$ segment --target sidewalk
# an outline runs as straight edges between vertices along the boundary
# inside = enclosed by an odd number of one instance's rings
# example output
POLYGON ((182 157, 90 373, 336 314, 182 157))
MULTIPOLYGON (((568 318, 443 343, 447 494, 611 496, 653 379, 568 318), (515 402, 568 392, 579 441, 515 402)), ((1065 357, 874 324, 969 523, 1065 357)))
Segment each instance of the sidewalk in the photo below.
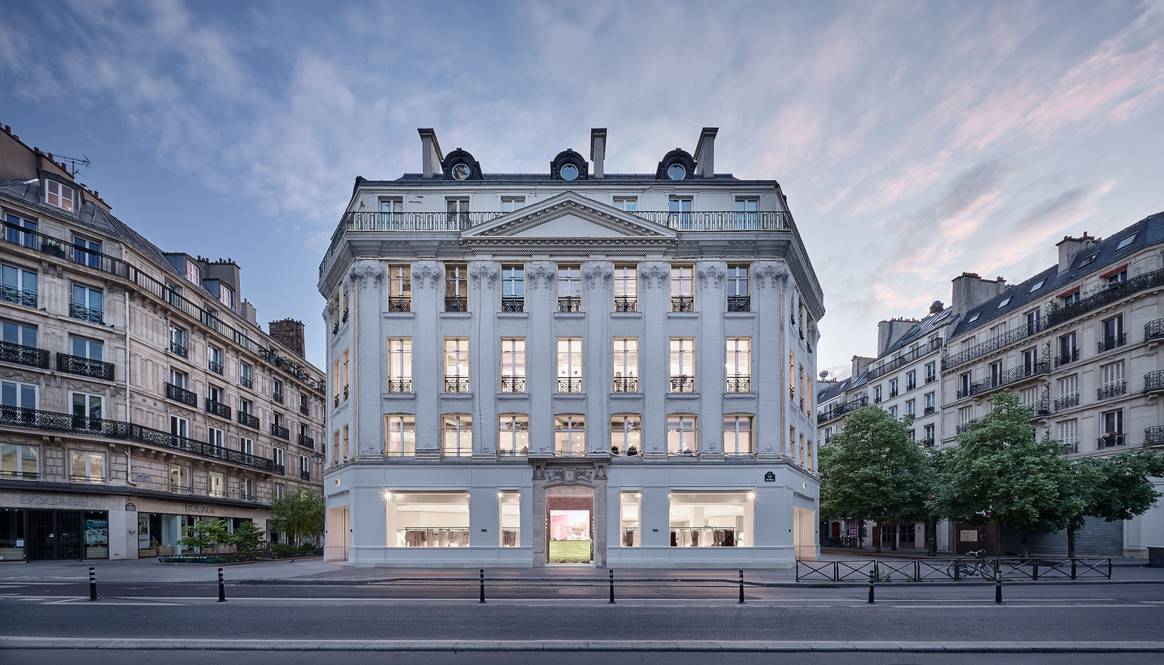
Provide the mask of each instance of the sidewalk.
MULTIPOLYGON (((951 553, 939 551, 935 557, 931 557, 923 550, 903 550, 893 551, 886 549, 879 553, 869 548, 842 548, 822 547, 820 560, 851 560, 864 558, 887 559, 946 559, 955 558, 951 553)), ((1146 567, 1148 562, 1144 559, 1136 559, 1111 557, 1113 567, 1146 567)), ((1034 555, 1035 557, 1050 560, 1062 558, 1048 555, 1034 555)), ((1088 559, 1093 558, 1088 556, 1081 556, 1077 558, 1088 559)), ((1110 557, 1094 557, 1105 559, 1110 557)))

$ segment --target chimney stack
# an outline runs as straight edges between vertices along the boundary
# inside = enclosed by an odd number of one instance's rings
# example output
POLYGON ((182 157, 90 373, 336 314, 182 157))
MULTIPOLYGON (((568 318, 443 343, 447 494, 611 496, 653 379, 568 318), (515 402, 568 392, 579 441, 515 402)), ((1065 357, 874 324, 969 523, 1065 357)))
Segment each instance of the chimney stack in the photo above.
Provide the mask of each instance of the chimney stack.
POLYGON ((592 128, 591 132, 590 155, 590 159, 592 163, 592 171, 589 177, 600 179, 604 177, 604 162, 607 132, 607 128, 592 128))
POLYGON ((297 320, 288 318, 268 323, 270 336, 301 358, 305 358, 304 324, 297 320))
POLYGON ((1085 231, 1080 239, 1070 236, 1066 236, 1056 245, 1058 249, 1058 267, 1057 272, 1061 274, 1069 269, 1075 257, 1081 251, 1090 247, 1097 242, 1095 238, 1089 236, 1085 231))
POLYGON ((957 313, 963 314, 983 303, 1006 290, 1006 281, 1001 276, 994 280, 981 279, 980 274, 965 272, 952 280, 952 306, 957 313))
POLYGON ((709 127, 704 127, 701 132, 695 151, 694 156, 696 163, 695 176, 714 178, 714 141, 719 128, 709 127))
POLYGON ((869 366, 876 358, 865 357, 854 355, 851 362, 851 377, 855 379, 865 372, 869 366))
POLYGON ((422 144, 422 170, 424 178, 429 178, 436 177, 443 174, 442 166, 443 156, 434 130, 430 128, 418 128, 418 132, 421 138, 422 144))

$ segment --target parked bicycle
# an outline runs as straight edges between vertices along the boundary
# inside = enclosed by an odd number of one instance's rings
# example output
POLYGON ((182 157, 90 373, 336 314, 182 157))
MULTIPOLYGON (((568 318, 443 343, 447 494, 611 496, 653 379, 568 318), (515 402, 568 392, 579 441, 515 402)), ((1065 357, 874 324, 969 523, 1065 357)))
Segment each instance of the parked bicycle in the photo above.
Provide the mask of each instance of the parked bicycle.
POLYGON ((969 577, 978 576, 984 579, 990 579, 994 577, 994 570, 986 557, 986 549, 968 552, 970 559, 959 559, 951 562, 947 567, 947 573, 951 578, 962 579, 969 577))

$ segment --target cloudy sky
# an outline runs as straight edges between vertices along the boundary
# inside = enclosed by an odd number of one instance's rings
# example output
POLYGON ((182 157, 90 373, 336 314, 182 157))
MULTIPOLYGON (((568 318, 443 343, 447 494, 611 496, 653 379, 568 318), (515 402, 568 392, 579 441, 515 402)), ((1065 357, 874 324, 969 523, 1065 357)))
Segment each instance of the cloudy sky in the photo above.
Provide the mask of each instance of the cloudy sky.
POLYGON ((33 146, 93 160, 81 177, 112 203, 115 213, 165 249, 236 259, 243 267, 243 288, 264 321, 290 315, 308 322, 309 358, 322 365, 323 335, 315 271, 356 177, 389 178, 421 168, 417 127, 435 127, 445 148, 465 146, 491 171, 540 171, 565 146, 585 151, 591 126, 609 128, 607 171, 651 171, 663 152, 678 145, 693 150, 700 126, 719 126, 717 170, 781 181, 827 296, 820 369, 842 370, 852 354, 873 352, 877 319, 920 315, 935 298, 949 302, 949 279, 965 270, 1018 281, 1052 262, 1054 240, 1084 230, 1104 237, 1164 206, 1164 3, 800 2, 387 3, 8 1, 0 18, 0 118, 33 146))

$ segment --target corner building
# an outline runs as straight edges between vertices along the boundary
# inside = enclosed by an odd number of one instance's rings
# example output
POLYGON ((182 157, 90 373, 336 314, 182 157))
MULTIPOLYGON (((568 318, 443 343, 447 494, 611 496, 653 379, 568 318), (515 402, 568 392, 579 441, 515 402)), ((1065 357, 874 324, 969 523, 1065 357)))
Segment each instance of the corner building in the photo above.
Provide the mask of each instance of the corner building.
POLYGON ((606 130, 592 130, 589 161, 573 150, 559 152, 544 173, 492 174, 462 148, 444 155, 432 130, 420 129, 423 172, 384 182, 357 178, 350 202, 320 268, 320 291, 327 300, 329 382, 326 466, 327 558, 360 565, 521 567, 566 564, 620 567, 785 567, 816 554, 818 501, 814 407, 817 328, 823 296, 777 181, 741 180, 713 171, 715 129, 706 128, 693 154, 677 148, 665 154, 653 174, 605 174, 606 130))

